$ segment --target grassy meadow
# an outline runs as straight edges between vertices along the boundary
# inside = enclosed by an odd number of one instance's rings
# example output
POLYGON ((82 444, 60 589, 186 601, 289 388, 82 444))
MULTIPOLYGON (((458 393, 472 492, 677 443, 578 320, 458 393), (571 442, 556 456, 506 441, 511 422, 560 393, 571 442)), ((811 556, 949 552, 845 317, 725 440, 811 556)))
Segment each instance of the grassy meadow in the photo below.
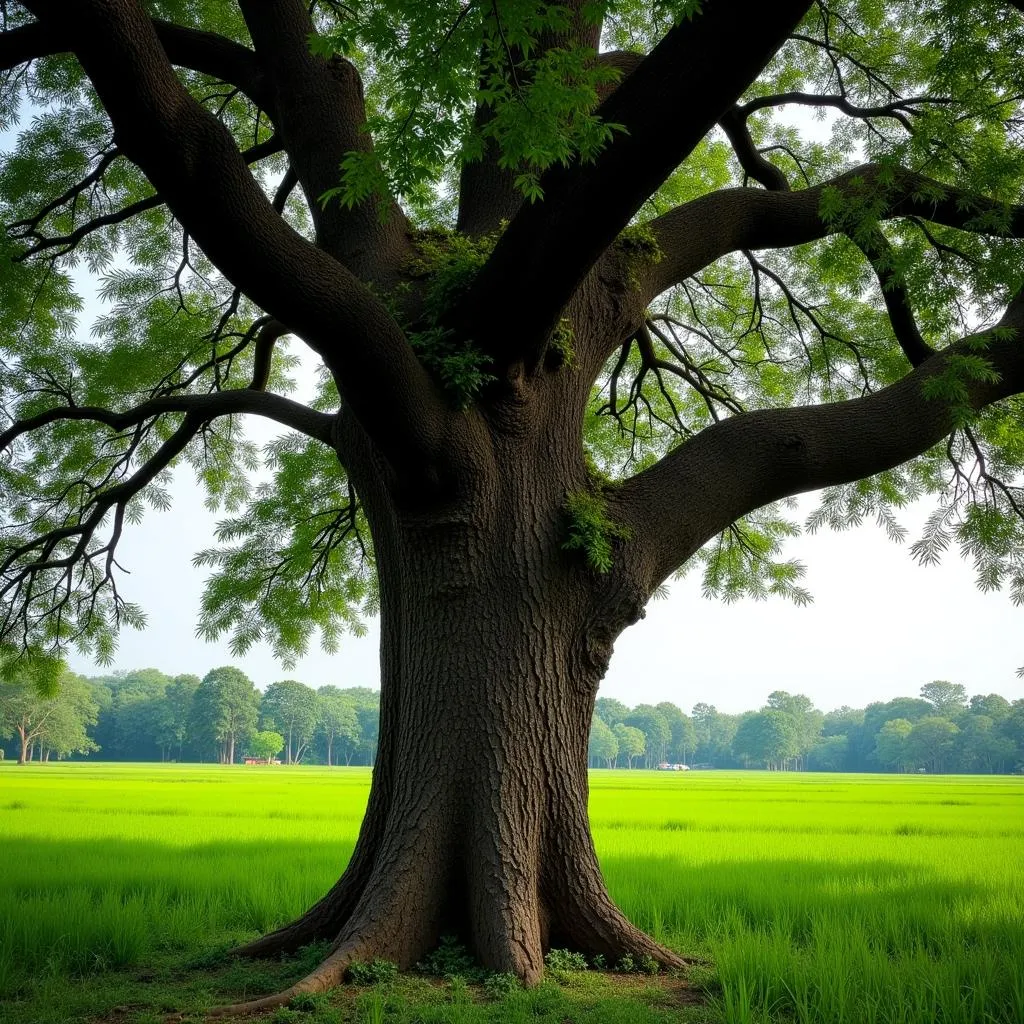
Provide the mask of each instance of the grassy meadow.
MULTIPOLYGON (((693 970, 686 984, 627 975, 564 974, 530 992, 490 993, 455 980, 407 979, 360 988, 271 1015, 276 1024, 511 1021, 634 1024, 681 1022, 842 1024, 1019 1024, 1024 1021, 1024 778, 861 776, 714 772, 687 773, 592 772, 591 816, 598 850, 612 893, 630 917, 669 946, 709 962, 693 970)), ((0 1023, 107 1021, 147 1024, 173 1008, 202 1019, 202 1008, 280 988, 310 966, 302 962, 241 964, 224 955, 229 946, 300 913, 334 881, 351 851, 370 784, 368 769, 58 764, 22 767, 0 764, 0 1023)))

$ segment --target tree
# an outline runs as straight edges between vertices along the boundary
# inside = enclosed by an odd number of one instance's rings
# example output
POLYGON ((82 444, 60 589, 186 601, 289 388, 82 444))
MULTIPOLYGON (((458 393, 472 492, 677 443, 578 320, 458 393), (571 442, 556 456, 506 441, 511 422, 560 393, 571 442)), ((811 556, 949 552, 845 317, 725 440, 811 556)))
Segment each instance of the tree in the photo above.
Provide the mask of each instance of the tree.
POLYGON ((284 737, 279 733, 269 730, 261 730, 252 734, 247 741, 247 746, 250 756, 263 760, 269 763, 280 753, 285 744, 284 737))
POLYGON ((747 759, 763 763, 771 769, 784 769, 789 760, 799 755, 800 749, 797 728, 791 716, 776 708, 769 708, 745 719, 740 725, 735 735, 734 748, 738 755, 747 759))
POLYGON ((317 689, 317 719, 326 743, 326 762, 330 767, 333 763, 333 751, 335 742, 340 740, 348 749, 354 748, 359 742, 359 724, 355 707, 353 701, 337 687, 329 685, 317 689))
POLYGON ((874 750, 874 757, 882 766, 899 771, 904 771, 912 761, 912 756, 907 744, 907 740, 914 727, 907 719, 897 718, 884 723, 876 735, 874 750))
POLYGON ((599 697, 595 703, 595 714, 611 728, 624 721, 629 714, 631 709, 621 702, 613 698, 599 697))
POLYGON ((264 693, 261 703, 261 710, 265 722, 283 731, 286 738, 286 764, 298 763, 316 728, 318 708, 316 691, 306 685, 294 680, 285 680, 270 685, 264 693))
POLYGON ((939 716, 928 716, 915 723, 906 739, 908 763, 926 767, 931 771, 938 772, 943 770, 953 749, 955 740, 959 730, 955 724, 939 716))
POLYGON ((969 705, 970 713, 987 716, 996 723, 1002 722, 1010 712, 1011 704, 999 694, 991 693, 987 695, 974 695, 970 698, 969 705))
POLYGON ((591 763, 597 766, 603 765, 609 768, 613 767, 617 758, 619 751, 618 739, 610 727, 599 717, 595 714, 592 721, 588 747, 588 756, 591 763))
POLYGON ((99 746, 88 734, 87 729, 97 723, 98 706, 86 681, 73 673, 68 672, 61 681, 60 691, 55 698, 52 713, 46 716, 38 736, 41 760, 49 760, 51 754, 60 759, 76 753, 86 754, 100 750, 99 746))
POLYGON ((620 723, 612 728, 613 738, 617 741, 619 754, 626 758, 627 768, 632 769, 634 759, 644 755, 646 748, 645 734, 638 728, 620 723))
POLYGON ((825 487, 813 525, 844 526, 871 515, 901 533, 892 509, 926 489, 940 493, 938 511, 914 551, 925 562, 957 542, 975 559, 983 586, 1024 587, 1020 425, 1024 367, 1016 97, 1022 92, 1018 13, 997 0, 848 4, 839 18, 812 0, 428 4, 406 1, 144 4, 139 0, 23 0, 8 5, 0 39, 1 113, 19 137, 0 174, 3 273, 0 465, 0 640, 44 654, 74 642, 108 657, 117 626, 143 622, 119 575, 118 540, 147 503, 165 505, 168 472, 192 467, 226 517, 200 562, 211 570, 199 624, 207 638, 229 633, 237 651, 266 638, 287 663, 319 635, 330 650, 367 609, 382 613, 382 691, 373 787, 357 848, 340 883, 300 920, 246 950, 271 955, 320 939, 334 951, 305 981, 248 1009, 267 1008, 338 981, 350 960, 375 955, 412 965, 455 921, 486 968, 538 980, 548 935, 615 962, 624 954, 681 962, 626 921, 605 891, 586 820, 586 758, 594 698, 616 638, 681 566, 702 563, 709 594, 808 597, 780 545, 796 528, 777 501, 825 487), (75 262, 97 269, 108 308, 88 340, 75 336, 75 262), (838 120, 834 146, 808 140, 774 112, 784 105, 823 108, 838 120), (306 404, 293 395, 286 337, 296 338, 317 365, 316 396, 306 404), (259 415, 285 431, 264 450, 245 438, 237 420, 259 415))
POLYGON ((188 738, 189 722, 189 711, 196 692, 201 684, 200 678, 192 674, 182 674, 175 677, 166 687, 164 707, 160 717, 157 738, 163 751, 167 751, 176 746, 178 760, 182 759, 184 745, 188 738))
POLYGON ((645 766, 650 768, 666 760, 672 737, 671 729, 665 715, 658 709, 651 705, 640 704, 630 712, 624 721, 625 725, 634 727, 640 730, 644 736, 645 766))
POLYGON ((255 731, 258 719, 259 693, 249 678, 238 669, 228 666, 211 670, 202 680, 194 695, 191 711, 190 722, 197 737, 204 737, 208 746, 216 746, 218 761, 223 764, 233 764, 236 744, 245 741, 255 731))
POLYGON ((922 685, 920 692, 922 697, 932 704, 939 716, 951 717, 960 711, 967 705, 968 699, 965 687, 961 684, 955 684, 941 679, 922 685))
POLYGON ((671 732, 670 747, 670 760, 676 763, 686 763, 689 755, 693 753, 696 746, 696 732, 693 721, 680 710, 675 704, 668 702, 661 702, 655 708, 661 713, 668 724, 671 732))
POLYGON ((814 707, 811 699, 802 694, 792 695, 784 691, 775 691, 767 697, 766 708, 777 710, 788 716, 792 724, 796 757, 803 758, 814 747, 821 735, 824 715, 814 707))

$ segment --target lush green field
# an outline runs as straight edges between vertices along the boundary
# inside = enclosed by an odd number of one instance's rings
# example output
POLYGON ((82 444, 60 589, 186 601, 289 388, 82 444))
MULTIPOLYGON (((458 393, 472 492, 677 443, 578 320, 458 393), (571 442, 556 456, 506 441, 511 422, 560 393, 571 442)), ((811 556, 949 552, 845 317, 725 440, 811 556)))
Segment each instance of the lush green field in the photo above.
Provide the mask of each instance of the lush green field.
MULTIPOLYGON (((1024 1012, 1024 778, 882 777, 748 773, 593 772, 591 810, 598 850, 613 894, 633 920, 675 948, 710 959, 715 969, 695 972, 708 994, 703 1005, 684 1005, 655 986, 624 982, 610 998, 609 982, 588 976, 495 1003, 455 985, 426 987, 420 993, 372 991, 320 1013, 320 1020, 494 1021, 793 1021, 820 1024, 1021 1024, 1024 1012)), ((216 951, 299 913, 336 878, 352 846, 368 790, 366 770, 55 765, 0 768, 0 1021, 108 1020, 115 1005, 117 1019, 145 1021, 171 1006, 190 1009, 273 988, 303 965, 243 965, 225 961, 216 951)), ((295 1011, 282 1011, 279 1020, 316 1019, 295 1011)))

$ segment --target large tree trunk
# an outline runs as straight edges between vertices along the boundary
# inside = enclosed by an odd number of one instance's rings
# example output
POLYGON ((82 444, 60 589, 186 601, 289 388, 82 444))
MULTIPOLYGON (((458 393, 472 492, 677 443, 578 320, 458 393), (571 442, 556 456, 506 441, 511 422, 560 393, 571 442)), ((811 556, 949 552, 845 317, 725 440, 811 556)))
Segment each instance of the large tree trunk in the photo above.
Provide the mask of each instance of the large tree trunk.
POLYGON ((380 739, 369 802, 358 841, 348 868, 333 889, 301 919, 243 949, 246 955, 275 955, 323 938, 333 942, 326 963, 288 992, 245 1007, 251 1010, 340 983, 350 962, 381 957, 411 968, 448 933, 461 936, 485 968, 537 982, 547 949, 572 947, 614 963, 624 955, 652 957, 664 966, 684 963, 629 923, 608 896, 592 844, 587 813, 589 729, 599 680, 606 667, 611 644, 594 621, 594 576, 562 551, 561 501, 552 502, 546 518, 522 504, 524 489, 515 503, 496 501, 485 513, 460 511, 422 522, 373 523, 382 598, 382 678, 380 739))

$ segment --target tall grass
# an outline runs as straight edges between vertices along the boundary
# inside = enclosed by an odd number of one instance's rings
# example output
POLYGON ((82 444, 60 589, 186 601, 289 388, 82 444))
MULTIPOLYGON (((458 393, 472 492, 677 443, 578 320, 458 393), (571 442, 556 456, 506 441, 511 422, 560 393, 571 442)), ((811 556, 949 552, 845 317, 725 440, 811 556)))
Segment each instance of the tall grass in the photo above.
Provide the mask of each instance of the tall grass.
MULTIPOLYGON (((1024 1009, 1024 779, 908 778, 778 774, 599 772, 592 775, 591 814, 595 840, 612 893, 633 920, 676 949, 709 957, 717 967, 714 1005, 726 1024, 932 1024, 1021 1024, 1024 1009)), ((366 769, 212 768, 197 766, 0 766, 0 996, 29 992, 48 977, 81 976, 141 963, 170 950, 194 957, 273 927, 302 911, 335 880, 350 854, 369 789, 366 769)))

